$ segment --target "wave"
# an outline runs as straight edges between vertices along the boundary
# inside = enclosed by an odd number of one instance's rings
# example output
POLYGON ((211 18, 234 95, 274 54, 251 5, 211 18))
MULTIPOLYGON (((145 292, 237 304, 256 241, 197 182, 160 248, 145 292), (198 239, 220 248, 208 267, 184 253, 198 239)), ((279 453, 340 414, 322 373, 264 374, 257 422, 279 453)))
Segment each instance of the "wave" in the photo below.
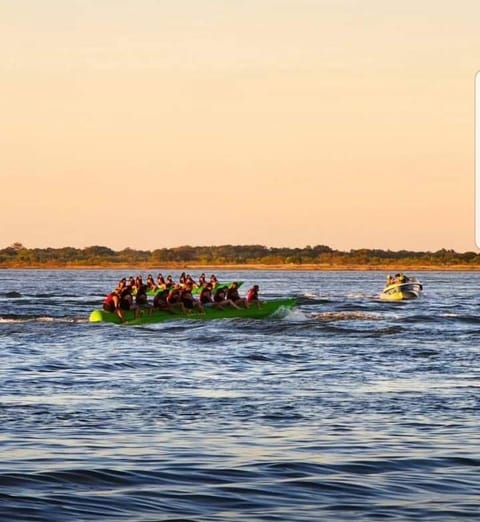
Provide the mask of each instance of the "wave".
POLYGON ((15 291, 8 291, 6 292, 0 292, 0 297, 11 298, 20 298, 24 296, 19 292, 15 291))
POLYGON ((219 521, 227 519, 244 521, 291 520, 327 520, 350 519, 367 520, 389 518, 404 520, 439 520, 474 519, 478 514, 478 486, 477 475, 480 462, 477 458, 439 457, 399 457, 329 458, 322 446, 315 453, 324 454, 323 462, 307 462, 294 459, 256 460, 254 456, 233 464, 221 454, 210 455, 192 451, 189 455, 189 463, 166 458, 150 464, 86 469, 66 468, 53 471, 0 472, 2 515, 4 520, 51 520, 53 512, 55 521, 108 519, 115 520, 148 520, 219 521))
POLYGON ((304 294, 304 295, 296 297, 298 306, 299 305, 304 305, 308 306, 309 305, 322 304, 331 303, 331 299, 324 297, 320 297, 313 295, 308 295, 304 294))
POLYGON ((32 322, 43 323, 73 323, 88 322, 88 318, 84 317, 59 317, 40 315, 5 315, 0 317, 0 324, 30 323, 32 322))
POLYGON ((369 299, 367 300, 375 299, 379 298, 379 294, 362 293, 356 292, 358 293, 351 293, 346 295, 347 298, 354 299, 369 299))
POLYGON ((342 311, 336 312, 326 312, 312 313, 310 318, 321 321, 325 321, 332 322, 330 321, 359 320, 363 321, 368 320, 380 320, 384 318, 379 314, 368 312, 342 311))
POLYGON ((468 323, 476 324, 480 323, 480 316, 465 315, 452 313, 444 313, 439 316, 444 318, 448 321, 450 320, 468 323))

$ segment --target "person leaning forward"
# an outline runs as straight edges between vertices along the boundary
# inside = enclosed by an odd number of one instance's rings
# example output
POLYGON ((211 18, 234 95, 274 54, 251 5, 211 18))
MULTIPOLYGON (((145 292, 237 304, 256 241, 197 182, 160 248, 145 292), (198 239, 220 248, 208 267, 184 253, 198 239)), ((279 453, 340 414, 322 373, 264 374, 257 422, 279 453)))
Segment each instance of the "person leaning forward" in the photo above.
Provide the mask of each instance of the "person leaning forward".
POLYGON ((247 301, 246 298, 241 298, 239 294, 238 287, 238 283, 233 281, 227 290, 226 298, 230 300, 238 306, 242 306, 246 308, 250 307, 247 301))
POLYGON ((226 295, 226 291, 224 287, 219 287, 215 292, 213 298, 213 300, 217 308, 222 309, 226 306, 230 306, 237 309, 241 308, 230 299, 228 299, 226 295))
POLYGON ((114 289, 110 294, 108 294, 105 298, 103 302, 103 310, 112 313, 114 313, 120 318, 121 322, 125 322, 125 318, 122 311, 120 307, 120 293, 118 289, 114 289))

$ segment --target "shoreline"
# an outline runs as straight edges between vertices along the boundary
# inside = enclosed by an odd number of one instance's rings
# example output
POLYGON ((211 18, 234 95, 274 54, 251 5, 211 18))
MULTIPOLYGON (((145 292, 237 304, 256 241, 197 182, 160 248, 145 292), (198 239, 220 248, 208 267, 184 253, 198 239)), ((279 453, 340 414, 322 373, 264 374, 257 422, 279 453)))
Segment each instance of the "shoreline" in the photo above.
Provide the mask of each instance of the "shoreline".
POLYGON ((269 270, 288 271, 372 271, 395 272, 404 272, 451 271, 480 271, 480 266, 464 265, 409 265, 405 264, 377 265, 354 264, 342 265, 310 264, 285 264, 281 265, 255 264, 170 264, 154 265, 142 263, 136 264, 105 264, 93 265, 57 264, 50 264, 0 266, 0 270, 117 270, 130 270, 135 271, 142 270, 153 272, 170 270, 195 271, 204 270, 213 271, 218 270, 223 271, 236 270, 249 271, 269 270))

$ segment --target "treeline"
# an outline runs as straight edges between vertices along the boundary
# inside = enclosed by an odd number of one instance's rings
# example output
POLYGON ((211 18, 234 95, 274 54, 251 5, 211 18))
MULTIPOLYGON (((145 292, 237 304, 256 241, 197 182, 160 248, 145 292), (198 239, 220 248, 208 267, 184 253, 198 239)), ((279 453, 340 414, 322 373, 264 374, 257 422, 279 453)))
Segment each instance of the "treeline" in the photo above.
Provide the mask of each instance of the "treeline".
POLYGON ((279 248, 256 245, 186 246, 171 248, 161 248, 150 251, 127 248, 119 251, 115 251, 105 246, 91 246, 81 249, 71 247, 57 248, 27 248, 20 243, 15 244, 0 250, 0 267, 6 268, 21 267, 43 267, 134 266, 227 265, 269 265, 273 266, 306 265, 318 265, 322 267, 374 266, 410 266, 414 267, 443 266, 452 266, 457 265, 480 268, 480 253, 471 252, 458 253, 453 250, 442 249, 435 252, 423 252, 402 250, 396 251, 373 249, 358 249, 347 251, 335 250, 325 245, 309 246, 302 248, 279 248))

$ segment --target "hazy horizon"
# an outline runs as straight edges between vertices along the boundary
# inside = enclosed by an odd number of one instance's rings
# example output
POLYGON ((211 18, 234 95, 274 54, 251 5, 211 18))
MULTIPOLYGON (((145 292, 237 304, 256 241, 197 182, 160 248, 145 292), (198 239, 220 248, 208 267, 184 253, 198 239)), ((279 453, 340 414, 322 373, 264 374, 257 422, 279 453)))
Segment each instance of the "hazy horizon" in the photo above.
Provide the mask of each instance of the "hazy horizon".
POLYGON ((241 2, 190 0, 175 3, 165 0, 78 0, 74 2, 19 0, 0 2, 0 79, 2 86, 0 134, 0 177, 4 194, 0 211, 5 247, 18 241, 28 248, 104 245, 115 250, 169 248, 185 245, 255 244, 293 248, 325 244, 336 250, 367 249, 433 251, 445 248, 460 252, 476 250, 474 224, 474 78, 480 64, 480 4, 472 0, 438 3, 431 0, 390 3, 379 0, 245 0, 241 2))

